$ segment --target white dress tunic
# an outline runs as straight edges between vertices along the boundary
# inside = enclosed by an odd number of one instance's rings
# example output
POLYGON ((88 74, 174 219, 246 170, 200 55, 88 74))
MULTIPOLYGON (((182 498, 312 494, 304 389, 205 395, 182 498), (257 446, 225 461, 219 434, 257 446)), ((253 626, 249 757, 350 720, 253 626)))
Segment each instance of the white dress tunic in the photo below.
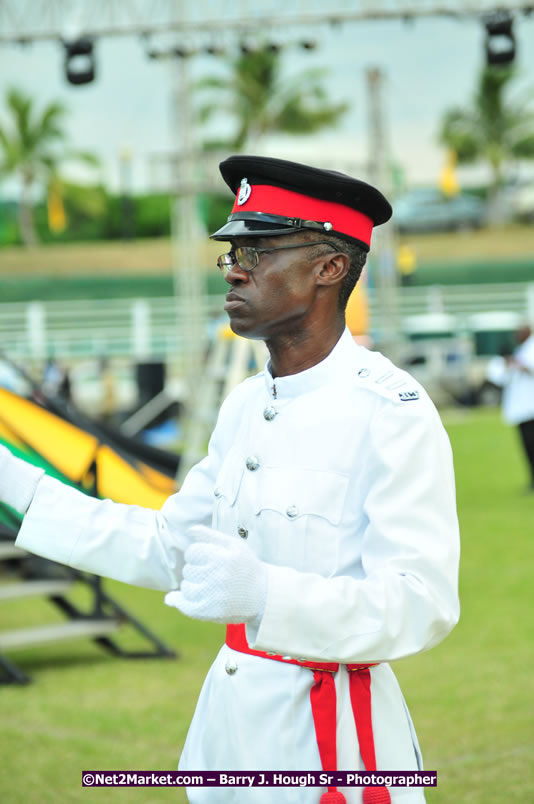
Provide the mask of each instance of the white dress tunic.
MULTIPOLYGON (((421 386, 381 355, 355 345, 347 329, 324 361, 299 374, 272 379, 268 369, 238 386, 223 403, 206 458, 190 471, 180 492, 170 497, 159 511, 95 500, 46 477, 42 479, 16 541, 20 546, 63 563, 132 584, 164 590, 178 589, 190 525, 202 523, 244 540, 269 567, 266 607, 258 630, 246 627, 250 647, 302 659, 349 663, 380 662, 371 671, 372 712, 378 770, 408 770, 422 768, 418 743, 400 688, 388 662, 426 650, 441 641, 459 619, 457 589, 459 543, 451 449, 436 410, 421 386)), ((285 770, 298 771, 321 770, 309 698, 314 675, 309 669, 240 653, 223 646, 205 680, 180 762, 181 770, 285 770)), ((318 804, 321 788, 189 788, 191 804, 268 804, 272 801, 318 804)), ((343 666, 336 675, 338 763, 339 770, 363 770, 351 707, 347 671, 343 666)), ((423 789, 390 788, 393 804, 419 804, 424 801, 423 789)), ((361 803, 361 788, 342 789, 349 804, 361 803)))

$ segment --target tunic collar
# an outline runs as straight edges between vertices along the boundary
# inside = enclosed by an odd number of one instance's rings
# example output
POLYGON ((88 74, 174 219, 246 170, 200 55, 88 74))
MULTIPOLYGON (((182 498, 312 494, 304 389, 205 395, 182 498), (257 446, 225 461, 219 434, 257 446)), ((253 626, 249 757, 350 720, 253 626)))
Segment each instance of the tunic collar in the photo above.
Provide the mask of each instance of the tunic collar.
POLYGON ((354 354, 358 349, 348 328, 346 328, 330 353, 320 362, 306 370, 292 375, 280 376, 273 379, 270 369, 270 360, 268 360, 264 371, 265 382, 270 397, 278 399, 291 398, 320 388, 334 381, 344 374, 351 357, 354 361, 354 354))

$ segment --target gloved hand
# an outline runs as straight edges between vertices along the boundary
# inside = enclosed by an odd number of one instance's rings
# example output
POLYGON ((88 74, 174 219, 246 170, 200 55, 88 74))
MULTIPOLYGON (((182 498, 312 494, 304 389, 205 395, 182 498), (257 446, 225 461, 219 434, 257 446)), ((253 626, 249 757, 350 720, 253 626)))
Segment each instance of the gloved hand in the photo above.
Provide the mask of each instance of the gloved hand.
POLYGON ((21 514, 25 514, 30 505, 40 479, 44 474, 44 470, 13 456, 9 450, 0 444, 0 501, 8 504, 21 514))
POLYGON ((182 582, 179 590, 170 592, 164 597, 166 603, 177 608, 187 616, 201 620, 235 624, 259 621, 263 614, 267 593, 267 565, 257 558, 248 545, 241 540, 200 524, 191 528, 192 542, 184 553, 185 563, 182 582))

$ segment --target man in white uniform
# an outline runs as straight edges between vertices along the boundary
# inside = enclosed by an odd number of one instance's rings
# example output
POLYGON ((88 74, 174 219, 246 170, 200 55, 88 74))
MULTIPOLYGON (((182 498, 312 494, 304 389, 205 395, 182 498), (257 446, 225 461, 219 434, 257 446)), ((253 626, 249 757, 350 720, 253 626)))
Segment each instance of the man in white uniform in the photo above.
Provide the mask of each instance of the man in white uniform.
POLYGON ((503 418, 508 424, 517 426, 523 449, 528 465, 530 478, 529 491, 534 493, 534 336, 530 327, 525 324, 520 327, 516 333, 517 347, 509 357, 493 357, 488 366, 488 378, 497 385, 503 387, 502 410, 503 418))
MULTIPOLYGON (((193 618, 229 623, 226 642, 207 675, 180 762, 182 770, 415 770, 422 767, 420 751, 404 699, 388 662, 428 649, 442 640, 458 620, 457 584, 459 544, 451 450, 437 412, 422 387, 383 356, 356 345, 344 323, 344 306, 365 262, 373 227, 391 217, 391 206, 375 188, 344 175, 279 160, 235 155, 221 164, 222 176, 238 196, 228 222, 212 237, 232 244, 217 262, 230 286, 225 306, 234 333, 266 341, 271 356, 264 371, 240 384, 223 403, 206 458, 191 470, 181 489, 157 511, 91 499, 3 452, 0 456, 0 497, 25 514, 18 545, 69 565, 134 584, 169 591, 165 601, 193 618)), ((272 801, 305 804, 324 802, 419 804, 425 800, 422 789, 385 788, 265 789, 192 788, 188 792, 191 804, 267 804, 272 801)))

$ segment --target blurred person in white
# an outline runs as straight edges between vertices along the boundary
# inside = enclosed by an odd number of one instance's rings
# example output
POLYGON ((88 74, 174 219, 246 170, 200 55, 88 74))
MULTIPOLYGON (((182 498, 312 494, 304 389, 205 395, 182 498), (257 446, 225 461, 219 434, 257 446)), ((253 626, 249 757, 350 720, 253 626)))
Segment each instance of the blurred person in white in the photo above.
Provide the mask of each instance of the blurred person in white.
POLYGON ((503 418, 508 424, 517 426, 522 446, 529 468, 530 481, 527 489, 530 493, 534 493, 534 335, 529 325, 523 324, 517 331, 516 336, 517 346, 510 355, 493 358, 488 365, 487 374, 489 380, 495 384, 503 388, 502 407, 503 418))
MULTIPOLYGON (((157 511, 89 498, 0 450, 0 498, 26 514, 17 541, 20 546, 63 563, 125 582, 167 591, 166 602, 190 617, 227 624, 226 639, 205 680, 179 765, 183 771, 421 770, 422 760, 415 731, 390 661, 424 651, 439 643, 457 622, 459 543, 451 449, 436 409, 420 384, 381 355, 355 343, 345 323, 345 306, 365 263, 373 228, 391 217, 391 206, 376 188, 340 173, 264 157, 233 156, 221 163, 222 176, 237 197, 227 222, 211 237, 231 244, 217 263, 230 287, 225 307, 235 334, 266 341, 270 356, 264 371, 240 384, 223 402, 206 458, 190 471, 181 488, 157 511)), ((425 799, 422 787, 331 787, 324 792, 316 788, 188 788, 190 804, 269 804, 273 801, 304 804, 421 804, 425 799)))

